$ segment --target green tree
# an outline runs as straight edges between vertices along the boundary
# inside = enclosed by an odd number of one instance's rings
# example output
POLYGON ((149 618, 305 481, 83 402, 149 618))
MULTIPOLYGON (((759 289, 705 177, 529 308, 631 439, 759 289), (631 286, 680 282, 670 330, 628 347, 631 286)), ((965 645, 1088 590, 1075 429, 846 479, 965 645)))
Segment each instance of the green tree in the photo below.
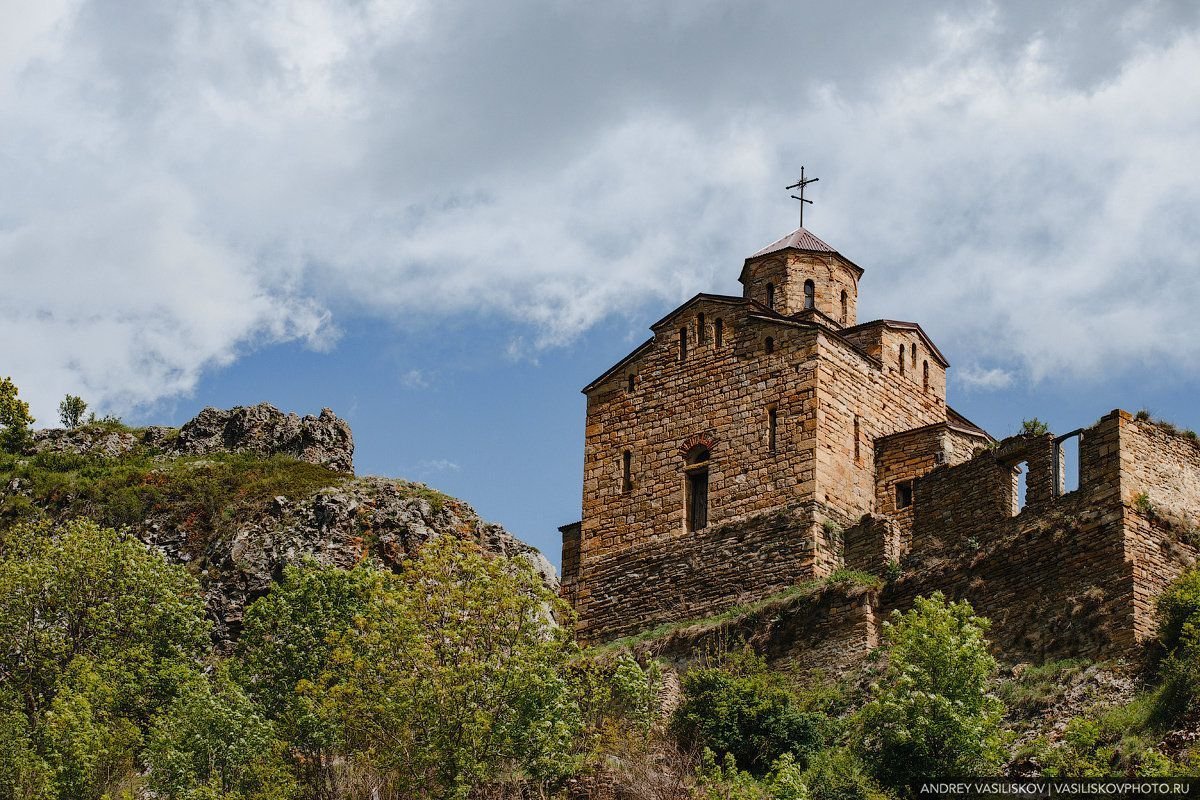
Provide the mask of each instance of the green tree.
POLYGON ((329 674, 327 702, 339 717, 348 745, 387 776, 392 791, 406 797, 464 797, 476 784, 526 780, 551 781, 568 772, 574 765, 570 747, 580 728, 580 715, 567 678, 568 662, 574 652, 570 632, 553 624, 550 611, 561 603, 524 560, 485 556, 476 545, 441 536, 424 545, 399 576, 381 585, 367 611, 335 649, 329 674))
POLYGON ((282 745, 275 739, 273 727, 222 667, 210 678, 200 678, 186 684, 152 726, 148 751, 151 786, 158 796, 178 800, 222 799, 227 800, 288 800, 299 796, 299 792, 282 757, 282 745))
POLYGON ((83 416, 87 409, 88 405, 81 397, 67 394, 59 405, 59 418, 63 426, 69 429, 78 427, 83 420, 83 416))
POLYGON ((984 634, 989 624, 965 602, 947 602, 940 592, 928 598, 917 598, 912 609, 903 615, 896 611, 883 630, 888 650, 888 663, 882 681, 872 686, 872 698, 855 717, 856 749, 883 785, 902 790, 916 779, 952 775, 991 774, 1003 760, 1003 744, 999 726, 1004 705, 988 691, 997 664, 988 651, 984 634))
POLYGON ((18 398, 18 389, 9 376, 0 380, 0 448, 12 452, 21 452, 28 440, 30 427, 36 419, 32 417, 28 403, 18 398))
MULTIPOLYGON (((5 728, 16 731, 14 746, 0 749, 0 775, 17 777, 47 795, 72 800, 95 800, 116 790, 123 777, 131 773, 152 714, 174 697, 179 686, 195 676, 210 645, 199 587, 183 568, 170 565, 138 541, 86 521, 74 521, 58 528, 47 524, 18 526, 0 544, 0 708, 5 728)), ((40 796, 30 788, 24 796, 40 796)))
POLYGON ((241 685, 291 745, 296 767, 313 797, 332 797, 335 792, 333 768, 338 740, 336 723, 315 700, 314 684, 329 667, 333 642, 344 635, 356 619, 362 616, 381 582, 381 573, 366 566, 347 571, 310 562, 298 567, 288 567, 279 583, 248 607, 233 669, 241 685))
POLYGON ((757 775, 765 774, 780 757, 788 754, 803 767, 809 758, 823 747, 832 732, 832 726, 826 715, 804 711, 793 693, 768 671, 762 658, 741 654, 718 667, 694 669, 684 675, 682 682, 683 698, 672 719, 671 728, 685 748, 709 748, 721 758, 732 754, 738 767, 757 775))

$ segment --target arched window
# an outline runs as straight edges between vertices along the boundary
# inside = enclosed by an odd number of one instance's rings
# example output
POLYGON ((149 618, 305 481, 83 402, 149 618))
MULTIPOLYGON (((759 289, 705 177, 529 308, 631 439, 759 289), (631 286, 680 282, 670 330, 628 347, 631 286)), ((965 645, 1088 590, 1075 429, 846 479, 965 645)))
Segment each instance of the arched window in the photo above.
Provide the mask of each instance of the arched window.
POLYGON ((686 361, 687 355, 687 327, 685 326, 679 330, 679 358, 680 362, 686 361))
POLYGON ((911 365, 915 371, 916 364, 917 354, 917 346, 914 341, 911 345, 911 365))
POLYGON ((627 379, 627 391, 630 393, 634 392, 635 388, 635 374, 630 374, 627 379))
POLYGON ((929 392, 929 368, 927 360, 922 362, 923 380, 923 388, 925 392, 929 392))
POLYGON ((775 287, 773 283, 767 283, 766 288, 767 305, 769 309, 775 310, 775 287))
POLYGON ((840 321, 845 324, 848 320, 848 294, 844 289, 840 295, 841 316, 840 321))
POLYGON ((723 345, 723 321, 721 317, 714 320, 714 334, 715 344, 718 348, 723 345))
POLYGON ((815 283, 811 280, 806 280, 804 284, 804 309, 808 310, 815 309, 815 283))
POLYGON ((697 319, 697 343, 702 345, 707 342, 707 332, 705 316, 703 313, 699 313, 697 319))
POLYGON ((774 352, 774 339, 771 337, 767 337, 765 340, 765 353, 770 354, 774 352))
POLYGON ((708 448, 701 445, 694 448, 687 453, 685 465, 686 485, 686 526, 688 531, 698 531, 708 526, 709 462, 710 454, 708 448))
POLYGON ((898 351, 898 361, 899 371, 901 375, 905 375, 905 348, 903 344, 900 344, 898 351))

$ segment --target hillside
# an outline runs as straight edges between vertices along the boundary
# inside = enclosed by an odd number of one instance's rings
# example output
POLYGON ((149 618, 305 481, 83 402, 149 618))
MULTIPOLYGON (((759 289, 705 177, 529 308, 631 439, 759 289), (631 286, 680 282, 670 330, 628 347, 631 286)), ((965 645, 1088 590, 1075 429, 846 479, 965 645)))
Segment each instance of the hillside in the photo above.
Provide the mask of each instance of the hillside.
POLYGON ((354 443, 350 427, 327 408, 317 416, 286 414, 266 403, 227 410, 208 408, 180 428, 159 427, 131 428, 112 422, 34 432, 30 446, 20 455, 0 454, 0 532, 42 514, 57 522, 83 517, 117 529, 126 528, 173 562, 185 564, 203 585, 216 638, 226 644, 237 635, 247 603, 264 594, 286 566, 310 558, 322 565, 348 568, 366 562, 390 569, 422 543, 446 535, 477 541, 486 551, 529 559, 547 583, 557 586, 553 566, 538 552, 499 526, 482 520, 469 505, 419 483, 353 474, 354 443))

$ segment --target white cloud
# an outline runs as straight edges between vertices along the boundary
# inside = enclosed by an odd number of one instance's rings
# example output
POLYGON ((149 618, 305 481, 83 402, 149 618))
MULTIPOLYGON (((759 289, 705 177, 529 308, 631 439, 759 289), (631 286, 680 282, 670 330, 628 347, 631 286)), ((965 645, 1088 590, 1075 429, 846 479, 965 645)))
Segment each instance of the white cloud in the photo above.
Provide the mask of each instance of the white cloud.
POLYGON ((421 461, 419 466, 422 471, 447 472, 458 472, 461 468, 459 464, 453 461, 446 459, 438 459, 434 460, 421 461))
POLYGON ((644 301, 680 299, 700 290, 733 290, 741 258, 786 231, 792 213, 781 187, 803 162, 822 176, 811 227, 867 268, 861 311, 917 320, 946 348, 996 366, 962 370, 963 385, 994 386, 1002 375, 1083 377, 1148 360, 1190 368, 1200 362, 1200 327, 1189 304, 1200 288, 1200 191, 1194 180, 1200 147, 1200 43, 1188 7, 1164 4, 1075 17, 983 4, 946 16, 934 2, 862 19, 849 10, 764 3, 729 27, 725 5, 672 3, 550 10, 536 1, 493 10, 451 3, 277 2, 257 4, 147 4, 118 16, 92 3, 41 5, 0 34, 0 334, 7 347, 0 374, 13 373, 44 417, 67 390, 116 410, 190 390, 199 375, 267 342, 296 339, 327 347, 335 333, 328 310, 410 320, 497 315, 516 321, 509 354, 519 358, 571 339, 608 314, 638 314, 644 301), (798 13, 830 35, 809 41, 802 72, 777 36, 798 13))
POLYGON ((952 373, 957 382, 969 390, 996 390, 1008 388, 1014 383, 1015 375, 1010 371, 999 368, 982 368, 976 365, 971 365, 955 369, 952 373))

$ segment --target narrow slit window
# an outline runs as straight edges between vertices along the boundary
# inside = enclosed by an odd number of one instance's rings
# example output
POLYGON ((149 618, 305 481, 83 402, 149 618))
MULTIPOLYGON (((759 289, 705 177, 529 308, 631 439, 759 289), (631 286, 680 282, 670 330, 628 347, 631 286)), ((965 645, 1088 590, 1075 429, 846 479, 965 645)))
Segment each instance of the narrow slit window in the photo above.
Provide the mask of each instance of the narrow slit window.
POLYGON ((804 284, 804 306, 805 310, 810 310, 815 308, 815 283, 811 280, 806 280, 804 284))
POLYGON ((765 353, 770 354, 774 352, 775 346, 774 339, 771 337, 766 337, 765 342, 765 353))
POLYGON ((860 461, 861 458, 860 443, 861 436, 860 431, 860 417, 856 414, 853 421, 853 431, 854 443, 853 445, 855 462, 860 461))
POLYGON ((848 320, 848 294, 844 289, 840 295, 840 302, 841 312, 840 321, 845 324, 848 320))
POLYGON ((777 408, 771 406, 767 411, 768 423, 768 449, 771 454, 777 452, 777 429, 778 417, 777 408))
POLYGON ((773 283, 767 283, 766 288, 767 308, 774 310, 775 306, 775 287, 773 283))
POLYGON ((627 379, 627 391, 630 393, 634 392, 635 388, 635 375, 630 374, 627 379))
POLYGON ((720 348, 723 344, 723 322, 722 318, 717 318, 714 322, 714 333, 715 345, 720 348))
POLYGON ((632 454, 630 450, 625 450, 622 456, 622 492, 627 494, 632 491, 632 454))
POLYGON ((709 466, 709 451, 703 447, 698 447, 689 453, 685 467, 686 483, 686 526, 688 531, 698 531, 708 526, 709 466))
POLYGON ((899 510, 912 506, 913 502, 913 481, 897 482, 895 488, 896 509, 899 510))
POLYGON ((705 316, 702 312, 697 318, 697 343, 702 345, 707 342, 707 332, 705 316))
POLYGON ((899 355, 898 360, 899 371, 901 375, 905 375, 905 348, 903 344, 901 344, 898 351, 899 355))
POLYGON ((910 352, 911 356, 911 364, 915 371, 916 364, 917 354, 917 347, 915 343, 912 343, 910 352))
POLYGON ((927 359, 922 362, 923 382, 923 390, 928 393, 930 386, 929 367, 927 359))
POLYGON ((679 332, 679 358, 680 362, 686 361, 687 355, 687 327, 682 327, 679 332))

